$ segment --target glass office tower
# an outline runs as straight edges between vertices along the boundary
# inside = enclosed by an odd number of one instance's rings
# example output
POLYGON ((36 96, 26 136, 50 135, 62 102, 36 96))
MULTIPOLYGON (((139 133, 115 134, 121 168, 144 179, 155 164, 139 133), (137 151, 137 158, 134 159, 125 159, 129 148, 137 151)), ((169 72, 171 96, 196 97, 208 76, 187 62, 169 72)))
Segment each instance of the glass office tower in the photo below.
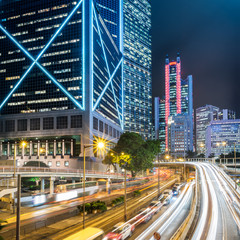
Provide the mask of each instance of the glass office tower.
MULTIPOLYGON (((119 1, 110 1, 76 0, 50 0, 46 1, 42 0, 29 1, 25 0, 0 1, 1 8, 0 15, 0 107, 1 120, 0 125, 0 155, 9 158, 13 156, 14 143, 20 139, 26 140, 28 144, 25 150, 18 149, 18 155, 23 156, 18 164, 23 165, 26 159, 40 158, 43 154, 46 163, 50 166, 57 167, 65 166, 76 167, 76 158, 82 155, 83 145, 91 143, 96 137, 102 137, 114 143, 123 131, 123 55, 120 47, 122 40, 120 33, 123 24, 119 1), (108 11, 112 6, 114 11, 108 11), (111 19, 115 19, 113 25, 111 19), (106 11, 111 12, 105 15, 106 11)), ((90 150, 88 155, 93 156, 90 150)))
POLYGON ((145 138, 151 138, 152 124, 152 85, 151 72, 152 68, 151 51, 151 44, 152 40, 151 33, 151 4, 149 0, 123 0, 123 7, 124 29, 123 33, 124 39, 123 38, 124 58, 124 87, 125 101, 124 103, 125 107, 124 111, 125 119, 125 130, 139 133, 145 138))

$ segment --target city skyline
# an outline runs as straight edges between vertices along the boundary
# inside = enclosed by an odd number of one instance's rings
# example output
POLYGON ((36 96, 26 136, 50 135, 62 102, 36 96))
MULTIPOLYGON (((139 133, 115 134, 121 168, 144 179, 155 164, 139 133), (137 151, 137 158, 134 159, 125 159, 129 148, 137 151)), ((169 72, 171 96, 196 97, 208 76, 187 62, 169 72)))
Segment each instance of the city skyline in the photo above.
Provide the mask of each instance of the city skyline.
MULTIPOLYGON (((166 55, 173 56, 180 51, 181 59, 184 63, 182 71, 183 79, 190 72, 194 77, 194 82, 193 87, 195 94, 193 103, 195 108, 203 106, 207 104, 218 106, 223 109, 226 108, 236 111, 239 117, 240 109, 237 91, 239 87, 238 60, 240 50, 238 44, 240 37, 240 32, 237 26, 239 19, 238 11, 240 8, 240 3, 235 1, 209 1, 205 0, 200 2, 178 1, 163 2, 157 1, 152 1, 153 42, 153 97, 164 95, 164 59, 166 55)), ((170 57, 170 61, 174 60, 170 57)))

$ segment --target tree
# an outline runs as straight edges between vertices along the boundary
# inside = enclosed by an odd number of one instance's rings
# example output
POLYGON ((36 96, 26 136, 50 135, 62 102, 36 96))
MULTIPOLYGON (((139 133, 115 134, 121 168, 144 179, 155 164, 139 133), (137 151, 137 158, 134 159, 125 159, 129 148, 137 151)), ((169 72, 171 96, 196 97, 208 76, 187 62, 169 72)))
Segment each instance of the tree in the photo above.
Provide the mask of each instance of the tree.
POLYGON ((209 158, 214 158, 215 156, 214 152, 213 154, 212 152, 209 156, 209 158))
POLYGON ((111 155, 111 149, 109 152, 103 162, 107 163, 111 162, 111 164, 119 164, 119 166, 131 172, 133 177, 135 177, 137 173, 141 171, 145 171, 148 169, 153 167, 153 161, 155 157, 160 151, 160 142, 156 140, 152 140, 144 141, 139 134, 130 132, 125 132, 127 133, 122 134, 116 146, 112 151, 112 152, 116 153, 111 155))
POLYGON ((191 151, 192 150, 188 150, 186 154, 186 157, 189 158, 194 158, 196 156, 195 152, 191 151))

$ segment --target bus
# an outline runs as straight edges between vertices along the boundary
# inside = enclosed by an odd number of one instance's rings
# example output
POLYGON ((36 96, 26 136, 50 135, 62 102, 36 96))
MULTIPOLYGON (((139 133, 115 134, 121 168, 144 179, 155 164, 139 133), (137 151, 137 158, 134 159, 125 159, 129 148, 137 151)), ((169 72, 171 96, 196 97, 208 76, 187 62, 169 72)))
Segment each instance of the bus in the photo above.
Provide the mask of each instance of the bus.
POLYGON ((64 240, 102 240, 104 238, 104 234, 103 230, 98 228, 89 227, 76 233, 68 237, 63 239, 64 240))

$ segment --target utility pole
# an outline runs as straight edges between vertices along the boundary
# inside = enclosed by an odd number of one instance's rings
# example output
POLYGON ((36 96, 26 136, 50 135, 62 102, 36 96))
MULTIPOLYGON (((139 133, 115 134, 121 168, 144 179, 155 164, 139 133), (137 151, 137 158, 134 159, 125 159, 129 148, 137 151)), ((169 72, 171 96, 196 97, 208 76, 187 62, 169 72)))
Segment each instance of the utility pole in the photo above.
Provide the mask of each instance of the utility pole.
POLYGON ((126 167, 125 169, 125 174, 124 189, 124 196, 125 194, 124 201, 124 220, 126 223, 127 219, 127 197, 126 188, 127 190, 126 183, 126 167))
POLYGON ((158 198, 160 195, 160 165, 159 156, 159 152, 158 154, 158 198))
POLYGON ((17 199, 17 214, 16 229, 16 240, 20 240, 20 218, 21 202, 21 176, 19 173, 18 178, 18 184, 17 199))

